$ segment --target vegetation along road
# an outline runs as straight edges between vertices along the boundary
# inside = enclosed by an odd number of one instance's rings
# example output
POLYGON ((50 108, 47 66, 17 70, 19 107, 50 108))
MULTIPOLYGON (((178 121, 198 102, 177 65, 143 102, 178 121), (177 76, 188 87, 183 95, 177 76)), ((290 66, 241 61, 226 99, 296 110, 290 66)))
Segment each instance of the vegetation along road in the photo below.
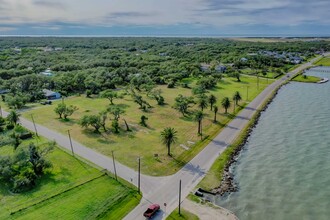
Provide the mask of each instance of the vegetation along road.
MULTIPOLYGON (((232 143, 259 108, 275 89, 287 80, 302 70, 310 66, 318 57, 309 62, 303 64, 293 71, 271 84, 244 109, 239 113, 235 119, 224 128, 222 132, 211 141, 199 154, 183 167, 180 171, 173 175, 165 177, 152 177, 141 174, 141 190, 143 194, 143 198, 140 204, 124 219, 143 219, 142 214, 150 203, 157 203, 161 205, 162 210, 154 219, 162 219, 173 211, 178 205, 178 191, 180 179, 182 182, 182 198, 186 197, 202 179, 218 156, 232 143), (167 204, 165 209, 163 203, 167 204)), ((113 162, 112 159, 84 146, 76 141, 72 140, 74 154, 84 158, 109 171, 114 172, 113 162)), ((40 125, 35 125, 39 134, 51 140, 55 140, 59 145, 71 151, 70 141, 68 137, 58 133, 40 125)), ((122 178, 138 186, 138 173, 132 169, 116 162, 117 173, 122 178)), ((20 123, 29 129, 34 131, 33 123, 21 117, 20 123)), ((5 117, 8 113, 4 112, 5 117)))

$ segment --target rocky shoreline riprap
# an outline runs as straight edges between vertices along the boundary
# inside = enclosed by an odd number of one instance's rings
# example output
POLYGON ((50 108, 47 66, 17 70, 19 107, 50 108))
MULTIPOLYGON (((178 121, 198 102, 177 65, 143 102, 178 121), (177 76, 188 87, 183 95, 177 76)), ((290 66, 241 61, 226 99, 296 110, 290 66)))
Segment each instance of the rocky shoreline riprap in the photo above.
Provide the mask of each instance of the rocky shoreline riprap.
POLYGON ((230 168, 236 161, 237 163, 237 158, 245 145, 246 144, 251 133, 258 123, 261 113, 266 110, 273 99, 277 94, 279 90, 284 84, 280 86, 279 86, 277 90, 274 92, 272 97, 270 98, 259 112, 258 111, 256 116, 255 116, 253 124, 249 127, 247 131, 247 135, 243 138, 243 140, 235 150, 232 154, 224 169, 221 182, 219 186, 219 187, 214 188, 211 192, 222 196, 226 194, 238 191, 238 187, 237 183, 235 183, 234 179, 234 175, 230 172, 230 168))

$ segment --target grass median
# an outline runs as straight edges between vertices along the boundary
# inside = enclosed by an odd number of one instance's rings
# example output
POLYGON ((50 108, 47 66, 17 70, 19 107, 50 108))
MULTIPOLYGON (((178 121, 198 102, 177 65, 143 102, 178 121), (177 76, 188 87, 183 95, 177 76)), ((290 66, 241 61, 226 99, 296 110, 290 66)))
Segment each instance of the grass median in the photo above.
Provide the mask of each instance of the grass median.
POLYGON ((199 217, 195 215, 184 209, 181 209, 181 214, 179 214, 178 209, 178 208, 174 210, 166 219, 167 220, 199 220, 199 217))
POLYGON ((323 57, 322 59, 318 60, 315 64, 315 65, 324 66, 330 66, 330 57, 323 57))

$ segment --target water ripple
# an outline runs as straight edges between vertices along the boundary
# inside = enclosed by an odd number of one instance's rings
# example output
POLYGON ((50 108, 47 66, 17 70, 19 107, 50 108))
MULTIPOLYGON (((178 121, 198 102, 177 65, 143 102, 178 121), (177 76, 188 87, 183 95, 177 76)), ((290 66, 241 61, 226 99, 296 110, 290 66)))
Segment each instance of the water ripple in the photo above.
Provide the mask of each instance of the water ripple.
MULTIPOLYGON (((235 212, 241 220, 250 219, 256 220, 263 219, 329 219, 330 213, 330 119, 330 100, 328 96, 330 92, 330 83, 320 85, 299 83, 292 83, 282 88, 266 112, 261 115, 259 123, 252 133, 250 138, 240 156, 237 164, 233 167, 235 178, 239 185, 239 191, 230 195, 226 198, 216 198, 217 203, 235 212)), ((326 74, 317 73, 324 78, 326 74)))

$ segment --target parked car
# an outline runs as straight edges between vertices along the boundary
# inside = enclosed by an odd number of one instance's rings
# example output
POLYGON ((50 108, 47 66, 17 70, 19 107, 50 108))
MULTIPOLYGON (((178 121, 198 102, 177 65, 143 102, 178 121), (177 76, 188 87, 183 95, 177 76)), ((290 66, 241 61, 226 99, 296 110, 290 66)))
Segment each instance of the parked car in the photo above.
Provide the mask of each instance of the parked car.
POLYGON ((147 218, 151 218, 160 208, 160 205, 158 204, 152 204, 152 206, 151 204, 145 212, 144 212, 143 216, 147 218))

